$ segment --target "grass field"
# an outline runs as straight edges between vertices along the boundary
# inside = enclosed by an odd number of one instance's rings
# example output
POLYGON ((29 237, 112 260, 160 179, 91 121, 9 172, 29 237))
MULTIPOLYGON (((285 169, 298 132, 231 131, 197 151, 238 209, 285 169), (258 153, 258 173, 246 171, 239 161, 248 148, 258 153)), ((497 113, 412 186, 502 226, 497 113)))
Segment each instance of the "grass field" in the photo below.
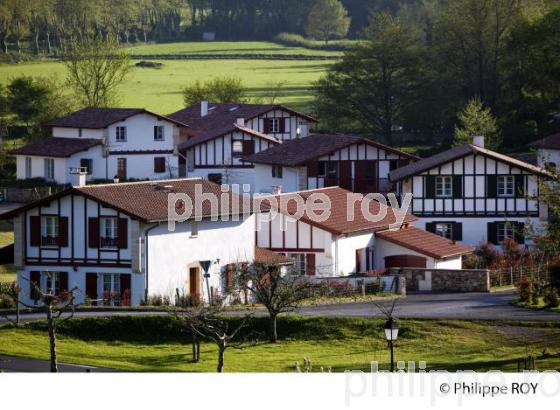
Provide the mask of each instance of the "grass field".
MULTIPOLYGON (((266 97, 272 82, 285 81, 283 95, 277 101, 299 110, 308 111, 312 97, 311 86, 325 71, 332 61, 317 61, 221 59, 219 60, 162 60, 163 65, 162 69, 144 68, 135 68, 119 89, 120 98, 119 105, 125 107, 144 107, 161 114, 168 114, 183 107, 181 91, 187 85, 197 80, 205 80, 212 77, 233 75, 241 77, 248 92, 248 98, 266 97)), ((281 53, 297 53, 297 48, 281 46, 273 43, 259 42, 242 43, 193 43, 148 45, 129 48, 135 53, 152 53, 156 54, 177 53, 224 53, 233 53, 260 52, 266 50, 281 53)), ((30 63, 0 65, 0 83, 6 84, 10 78, 22 75, 41 76, 56 76, 61 80, 65 80, 65 69, 62 63, 53 61, 39 61, 30 63)), ((301 48, 309 54, 316 51, 301 48)))
MULTIPOLYGON (((517 360, 530 354, 535 356, 537 369, 560 369, 560 324, 403 320, 395 352, 397 360, 427 361, 428 369, 445 369, 453 371, 467 369, 483 371, 492 370, 517 371, 517 360)), ((294 372, 296 361, 303 362, 304 357, 309 357, 314 371, 330 368, 334 371, 353 369, 369 370, 370 361, 380 361, 380 368, 388 368, 388 352, 384 339, 381 320, 350 318, 306 318, 288 317, 279 320, 279 334, 282 340, 275 344, 264 342, 241 350, 231 349, 226 351, 225 372, 294 372)), ((180 336, 169 337, 169 317, 153 318, 130 318, 117 318, 73 320, 75 329, 68 334, 60 336, 58 346, 59 360, 64 362, 102 366, 135 371, 180 371, 199 372, 216 371, 216 348, 212 344, 202 343, 200 363, 190 363, 190 344, 180 336), (156 324, 159 331, 152 331, 156 324)), ((48 359, 47 332, 40 330, 6 328, 0 329, 0 354, 48 359)))
MULTIPOLYGON (((11 244, 14 240, 13 229, 11 225, 6 221, 0 221, 0 248, 7 245, 11 244)), ((16 278, 15 271, 12 265, 0 265, 0 282, 13 282, 16 278)))

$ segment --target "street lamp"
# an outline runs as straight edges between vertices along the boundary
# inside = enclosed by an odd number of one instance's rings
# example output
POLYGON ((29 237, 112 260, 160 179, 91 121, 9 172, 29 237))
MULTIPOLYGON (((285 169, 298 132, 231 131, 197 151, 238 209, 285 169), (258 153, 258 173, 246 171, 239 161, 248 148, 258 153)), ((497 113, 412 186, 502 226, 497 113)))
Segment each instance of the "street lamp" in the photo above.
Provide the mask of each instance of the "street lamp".
POLYGON ((393 372, 394 370, 394 356, 393 351, 394 343, 397 339, 399 329, 396 321, 391 317, 389 317, 384 326, 385 336, 389 346, 390 350, 390 371, 393 372))

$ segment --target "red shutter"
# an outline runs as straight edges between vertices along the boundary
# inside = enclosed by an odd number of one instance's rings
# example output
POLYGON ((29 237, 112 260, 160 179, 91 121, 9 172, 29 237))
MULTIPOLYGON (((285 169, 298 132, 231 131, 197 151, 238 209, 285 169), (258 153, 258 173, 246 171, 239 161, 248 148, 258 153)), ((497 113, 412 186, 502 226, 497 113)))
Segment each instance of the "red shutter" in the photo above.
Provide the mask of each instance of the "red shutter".
POLYGON ((227 265, 226 278, 226 290, 228 291, 232 289, 233 285, 234 265, 233 264, 229 264, 227 265))
POLYGON ((285 133, 286 127, 286 121, 290 118, 279 118, 279 129, 280 133, 285 133))
POLYGON ((243 143, 243 155, 250 155, 254 154, 255 150, 255 142, 252 140, 244 140, 243 143))
POLYGON ((118 247, 122 249, 128 247, 128 220, 125 218, 119 218, 118 223, 118 247))
POLYGON ((41 234, 40 217, 38 216, 31 216, 30 219, 30 246, 34 246, 39 247, 41 243, 41 234))
POLYGON ((265 118, 264 117, 263 122, 264 127, 263 125, 264 132, 265 134, 269 134, 270 132, 270 120, 269 118, 265 118))
POLYGON ((315 275, 316 271, 315 260, 315 254, 306 254, 306 274, 309 275, 315 275))
POLYGON ((356 249, 355 253, 356 263, 356 267, 355 272, 357 273, 361 272, 361 254, 360 249, 356 249))
POLYGON ((30 274, 30 297, 33 301, 34 300, 40 295, 36 295, 35 288, 34 284, 35 285, 40 288, 40 272, 38 271, 31 271, 30 274))
POLYGON ((68 272, 59 272, 59 284, 60 292, 68 292, 68 272))
POLYGON ((58 243, 59 247, 67 247, 68 245, 68 217, 59 217, 58 224, 58 243))
POLYGON ((99 248, 99 238, 100 234, 99 223, 99 219, 94 217, 90 217, 89 219, 88 217, 88 230, 89 248, 99 248))

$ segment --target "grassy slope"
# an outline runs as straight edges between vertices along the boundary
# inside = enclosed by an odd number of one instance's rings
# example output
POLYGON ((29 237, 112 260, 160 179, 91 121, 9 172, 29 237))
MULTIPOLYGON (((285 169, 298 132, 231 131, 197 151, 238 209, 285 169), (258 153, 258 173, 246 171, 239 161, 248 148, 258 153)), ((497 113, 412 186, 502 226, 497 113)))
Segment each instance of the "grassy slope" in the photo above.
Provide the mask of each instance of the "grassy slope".
MULTIPOLYGON (((0 221, 0 247, 2 247, 13 243, 14 239, 12 226, 6 221, 0 221)), ((11 282, 15 280, 15 272, 12 265, 0 265, 0 282, 11 282)))
MULTIPOLYGON (((421 321, 403 320, 396 353, 396 360, 426 360, 429 369, 442 369, 455 370, 464 369, 517 371, 517 359, 529 354, 537 355, 536 364, 538 369, 560 369, 560 327, 541 324, 517 324, 507 325, 490 322, 442 321, 421 321), (544 347, 555 356, 546 358, 539 356, 544 347)), ((302 319, 291 318, 290 321, 301 321, 301 330, 275 344, 264 343, 241 350, 230 349, 226 353, 225 370, 243 372, 292 372, 296 361, 302 362, 308 356, 317 372, 321 366, 337 371, 352 369, 367 370, 371 361, 378 360, 385 369, 388 361, 388 354, 381 327, 383 321, 367 319, 324 318, 302 319)), ((212 345, 204 343, 201 350, 201 363, 190 363, 190 345, 172 341, 158 340, 155 335, 150 342, 130 339, 123 335, 124 340, 113 337, 84 340, 76 337, 60 336, 58 347, 60 361, 139 371, 190 371, 194 372, 215 371, 216 359, 216 348, 212 345)), ((48 355, 47 333, 39 330, 0 328, 0 353, 47 359, 48 355)))
MULTIPOLYGON (((241 60, 191 60, 187 61, 167 60, 161 62, 165 65, 160 69, 136 68, 120 88, 120 105, 130 107, 144 107, 161 114, 167 114, 183 107, 181 91, 184 86, 197 80, 205 80, 212 77, 239 75, 248 89, 249 97, 266 97, 271 82, 285 81, 284 95, 277 100, 298 109, 305 110, 312 97, 310 89, 311 83, 321 76, 332 61, 241 60)), ((157 53, 161 54, 176 53, 239 53, 260 52, 285 54, 305 52, 314 53, 316 51, 282 46, 278 44, 263 42, 229 43, 219 42, 215 43, 184 43, 149 45, 129 48, 135 53, 157 53)), ((7 83, 10 78, 21 75, 39 76, 43 75, 56 76, 63 81, 65 77, 65 69, 61 63, 50 61, 41 61, 29 63, 12 65, 0 65, 0 83, 7 83)), ((326 55, 330 52, 319 52, 326 55)))
POLYGON ((269 55, 273 54, 296 55, 325 56, 340 56, 343 52, 335 51, 312 50, 301 47, 289 47, 277 43, 267 42, 191 42, 156 44, 144 44, 127 48, 133 54, 145 55, 146 54, 265 54, 269 55))

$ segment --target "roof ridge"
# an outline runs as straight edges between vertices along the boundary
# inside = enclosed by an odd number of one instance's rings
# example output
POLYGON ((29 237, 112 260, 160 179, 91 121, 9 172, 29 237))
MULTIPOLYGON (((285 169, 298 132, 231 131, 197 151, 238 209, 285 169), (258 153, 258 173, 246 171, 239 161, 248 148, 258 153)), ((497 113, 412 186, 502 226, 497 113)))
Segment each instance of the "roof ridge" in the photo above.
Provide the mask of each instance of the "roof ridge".
POLYGON ((80 189, 97 187, 118 186, 130 185, 149 184, 156 184, 164 182, 182 181, 197 180, 205 180, 201 177, 193 177, 189 178, 176 178, 156 180, 132 181, 127 182, 95 184, 86 185, 72 188, 80 189))

